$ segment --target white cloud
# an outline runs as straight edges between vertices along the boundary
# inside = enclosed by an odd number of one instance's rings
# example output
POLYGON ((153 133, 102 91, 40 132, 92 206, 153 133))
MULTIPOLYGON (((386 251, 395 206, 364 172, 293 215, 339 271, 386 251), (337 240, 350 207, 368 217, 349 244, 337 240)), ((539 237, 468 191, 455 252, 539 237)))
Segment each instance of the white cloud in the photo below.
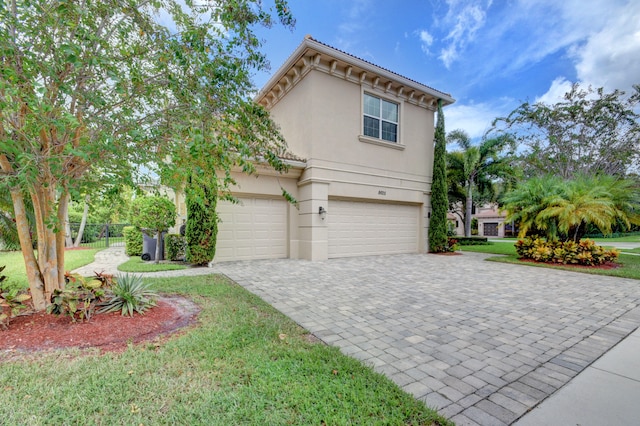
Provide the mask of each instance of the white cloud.
MULTIPOLYGON (((483 9, 480 2, 467 3, 455 0, 448 0, 449 10, 442 23, 452 28, 442 41, 449 42, 447 46, 441 49, 441 53, 439 57, 447 68, 456 60, 467 45, 475 40, 476 34, 484 25, 486 20, 486 9, 483 9)), ((490 0, 486 7, 487 9, 492 5, 490 0)))
POLYGON ((421 31, 417 31, 417 33, 420 39, 421 43, 421 48, 425 54, 430 55, 430 48, 434 41, 433 37, 428 31, 424 30, 419 30, 421 31))
MULTIPOLYGON (((609 91, 620 89, 629 92, 634 84, 640 84, 640 2, 629 1, 626 5, 614 7, 608 3, 601 3, 600 7, 588 8, 588 12, 577 10, 579 18, 589 19, 580 25, 576 24, 570 32, 577 36, 572 38, 572 43, 566 46, 569 56, 574 59, 577 78, 581 86, 603 87, 609 91)), ((542 102, 552 104, 563 100, 563 95, 570 90, 572 82, 567 80, 563 75, 554 79, 546 93, 536 98, 536 102, 542 102)), ((565 22, 572 22, 571 18, 565 22)))
POLYGON ((558 77, 553 80, 550 87, 546 93, 541 96, 535 98, 535 103, 541 102, 546 104, 551 105, 555 104, 564 100, 564 94, 571 90, 572 82, 568 81, 563 77, 558 77))
POLYGON ((464 130, 473 139, 480 139, 491 127, 492 123, 495 118, 508 114, 514 107, 514 102, 510 99, 502 99, 492 103, 488 103, 454 104, 444 109, 445 122, 447 133, 453 130, 459 129, 464 130))
POLYGON ((640 2, 630 1, 620 13, 608 19, 602 29, 590 35, 584 45, 573 48, 573 53, 577 60, 576 67, 578 78, 582 81, 597 87, 604 87, 609 90, 618 89, 627 90, 631 89, 632 85, 640 83, 640 2))
POLYGON ((346 51, 352 50, 354 45, 357 44, 356 36, 359 34, 365 33, 369 24, 367 18, 371 13, 372 9, 371 4, 371 0, 354 0, 348 4, 351 6, 345 11, 343 11, 342 21, 338 27, 338 32, 337 41, 340 48, 346 51))

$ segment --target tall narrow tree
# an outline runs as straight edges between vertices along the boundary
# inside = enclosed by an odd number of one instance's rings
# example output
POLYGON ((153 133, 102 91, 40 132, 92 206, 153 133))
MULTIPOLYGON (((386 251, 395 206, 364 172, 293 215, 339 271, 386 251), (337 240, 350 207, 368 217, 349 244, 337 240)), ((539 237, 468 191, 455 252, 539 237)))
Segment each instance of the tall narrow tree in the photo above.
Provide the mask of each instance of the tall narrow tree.
POLYGON ((431 189, 431 213, 429 231, 429 251, 434 252, 442 252, 448 250, 447 237, 447 220, 448 202, 446 172, 446 139, 444 117, 442 107, 442 101, 438 99, 437 120, 434 142, 434 158, 433 173, 431 189))
POLYGON ((206 265, 214 259, 216 247, 218 226, 218 218, 216 210, 217 200, 217 181, 215 178, 203 183, 199 176, 192 174, 189 178, 185 191, 187 211, 187 220, 185 233, 186 245, 186 260, 197 265, 206 265))

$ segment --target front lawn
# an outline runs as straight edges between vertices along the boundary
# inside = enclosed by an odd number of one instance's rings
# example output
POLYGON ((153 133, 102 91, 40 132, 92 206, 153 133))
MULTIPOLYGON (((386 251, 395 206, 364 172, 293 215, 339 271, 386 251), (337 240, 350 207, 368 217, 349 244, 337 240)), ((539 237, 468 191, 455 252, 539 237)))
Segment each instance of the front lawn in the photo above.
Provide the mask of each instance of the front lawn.
POLYGON ((486 260, 508 263, 515 263, 529 266, 546 267, 585 273, 612 276, 625 278, 640 279, 640 256, 621 253, 618 262, 621 266, 614 269, 605 269, 574 267, 567 265, 525 262, 519 261, 514 245, 515 241, 512 240, 508 242, 491 243, 490 245, 464 246, 460 247, 462 251, 476 252, 505 255, 506 256, 492 257, 486 260))
MULTIPOLYGON (((25 268, 24 259, 21 251, 13 251, 9 252, 0 252, 0 266, 7 265, 2 274, 8 277, 8 282, 21 288, 28 287, 25 268)), ((95 254, 102 249, 83 249, 79 250, 69 250, 65 251, 65 270, 70 271, 93 262, 95 254)))
POLYGON ((188 267, 186 264, 172 263, 159 263, 157 264, 152 261, 148 262, 142 260, 140 256, 131 256, 128 261, 118 266, 118 270, 124 272, 154 272, 186 269, 188 267))
POLYGON ((20 361, 3 362, 0 375, 3 390, 0 394, 0 417, 6 424, 130 424, 285 425, 341 425, 352 424, 425 425, 451 424, 401 389, 388 379, 357 361, 341 354, 339 350, 314 341, 304 330, 273 308, 241 287, 219 276, 149 279, 161 292, 187 295, 200 305, 199 325, 159 345, 151 343, 128 347, 124 352, 101 355, 96 352, 69 351, 39 354, 20 361))

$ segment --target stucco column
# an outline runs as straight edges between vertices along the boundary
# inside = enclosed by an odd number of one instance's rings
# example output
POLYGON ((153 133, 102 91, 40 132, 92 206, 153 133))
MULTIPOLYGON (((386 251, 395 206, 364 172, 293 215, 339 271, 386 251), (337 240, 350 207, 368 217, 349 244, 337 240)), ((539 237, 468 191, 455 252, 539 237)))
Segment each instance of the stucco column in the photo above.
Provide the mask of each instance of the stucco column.
MULTIPOLYGON (((318 213, 321 206, 325 211, 328 207, 328 193, 329 183, 322 181, 314 181, 310 180, 299 183, 299 188, 298 235, 299 239, 298 244, 299 258, 314 261, 328 260, 328 217, 324 218, 318 213)), ((330 215, 329 211, 326 216, 330 215)))

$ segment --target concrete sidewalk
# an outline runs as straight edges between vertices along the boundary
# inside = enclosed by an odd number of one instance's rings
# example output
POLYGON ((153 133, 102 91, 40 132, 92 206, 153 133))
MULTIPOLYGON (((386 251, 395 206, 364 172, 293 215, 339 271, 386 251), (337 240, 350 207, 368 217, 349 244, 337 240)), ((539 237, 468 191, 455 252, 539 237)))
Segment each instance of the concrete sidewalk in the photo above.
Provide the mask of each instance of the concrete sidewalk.
POLYGON ((640 329, 636 329, 633 333, 584 370, 564 386, 515 423, 518 426, 565 425, 595 426, 604 425, 634 425, 640 423, 640 329))
MULTIPOLYGON (((345 353, 363 361, 389 377, 404 389, 454 420, 457 425, 569 425, 636 424, 640 414, 640 356, 640 286, 637 281, 483 261, 484 254, 466 253, 462 256, 447 257, 416 255, 377 256, 314 262, 283 260, 220 263, 213 268, 198 268, 142 274, 151 278, 222 273, 262 298, 327 343, 339 347, 345 353)), ((87 275, 100 271, 117 274, 117 265, 127 260, 122 247, 113 247, 96 254, 96 262, 74 271, 87 275)))

